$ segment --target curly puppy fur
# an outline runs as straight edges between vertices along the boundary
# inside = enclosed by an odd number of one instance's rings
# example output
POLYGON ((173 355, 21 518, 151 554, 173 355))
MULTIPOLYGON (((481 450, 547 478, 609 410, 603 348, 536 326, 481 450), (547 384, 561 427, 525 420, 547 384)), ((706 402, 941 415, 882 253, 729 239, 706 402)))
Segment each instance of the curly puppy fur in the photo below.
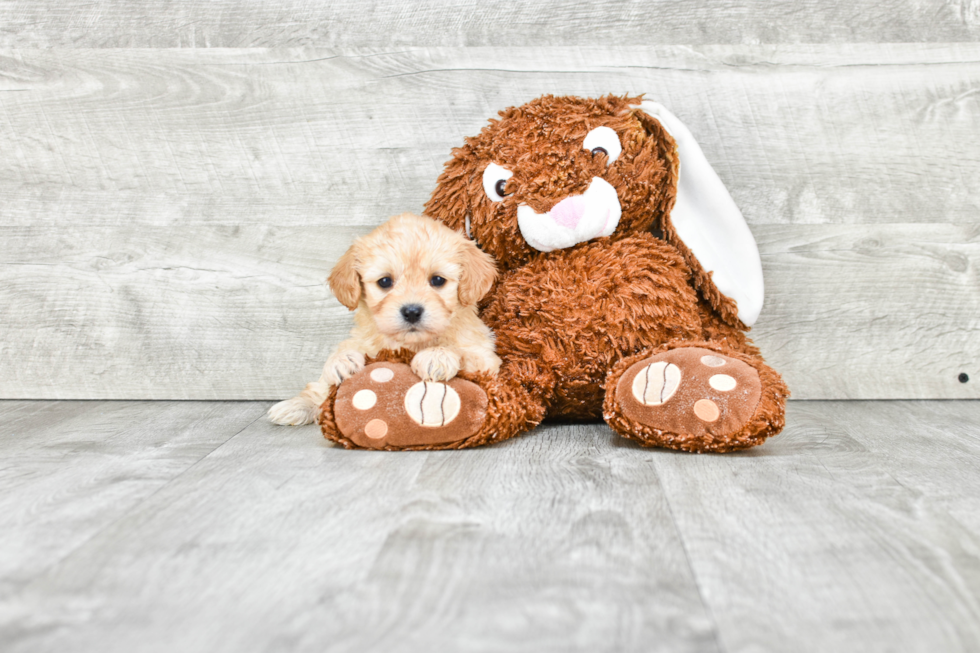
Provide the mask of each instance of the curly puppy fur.
POLYGON ((379 351, 403 348, 413 354, 410 360, 413 371, 425 381, 447 381, 461 371, 496 373, 501 363, 494 351, 493 335, 477 315, 476 303, 488 292, 497 275, 492 259, 459 233, 434 220, 406 213, 395 217, 356 241, 337 263, 329 278, 329 285, 341 303, 355 312, 355 325, 350 338, 341 343, 327 361, 319 380, 309 384, 297 397, 276 404, 268 412, 271 422, 290 426, 311 423, 332 388, 364 368, 366 356, 375 357, 379 351))
MULTIPOLYGON (((452 447, 500 441, 529 430, 545 418, 606 419, 617 432, 642 443, 690 451, 726 451, 755 445, 781 430, 787 389, 777 373, 766 366, 739 319, 735 302, 718 291, 693 254, 678 237, 669 216, 676 197, 679 161, 675 142, 656 120, 636 108, 643 98, 609 96, 596 99, 544 96, 521 106, 508 109, 451 155, 424 212, 468 234, 480 248, 494 256, 503 273, 481 304, 481 316, 496 333, 497 351, 504 362, 497 378, 482 383, 493 411, 478 434, 452 447), (692 438, 631 422, 610 403, 615 382, 631 363, 663 350, 682 346, 706 347, 745 361, 759 372, 763 392, 753 415, 741 429, 722 437, 692 438), (524 240, 517 210, 522 205, 540 213, 550 212, 564 199, 585 193, 597 177, 614 188, 621 208, 621 217, 612 234, 551 251, 538 251, 524 240), (617 134, 622 150, 614 161, 607 151, 583 148, 584 138, 599 127, 608 127, 617 134), (483 174, 492 163, 513 174, 488 191, 483 174)), ((343 443, 333 430, 325 414, 324 434, 343 443)))

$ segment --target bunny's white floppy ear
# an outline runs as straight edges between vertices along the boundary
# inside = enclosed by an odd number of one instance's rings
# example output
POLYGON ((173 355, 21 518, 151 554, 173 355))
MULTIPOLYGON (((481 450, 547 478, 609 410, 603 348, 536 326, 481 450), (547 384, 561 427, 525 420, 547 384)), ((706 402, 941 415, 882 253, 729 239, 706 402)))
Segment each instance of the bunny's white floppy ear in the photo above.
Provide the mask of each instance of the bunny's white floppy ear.
POLYGON ((721 293, 736 301, 739 319, 747 326, 751 326, 759 316, 764 301, 764 286, 761 263, 757 245, 743 216, 724 185, 707 160, 688 128, 661 104, 644 100, 638 108, 659 122, 676 142, 680 162, 676 199, 670 214, 670 220, 679 238, 691 251, 705 271, 713 273, 711 279, 721 293))

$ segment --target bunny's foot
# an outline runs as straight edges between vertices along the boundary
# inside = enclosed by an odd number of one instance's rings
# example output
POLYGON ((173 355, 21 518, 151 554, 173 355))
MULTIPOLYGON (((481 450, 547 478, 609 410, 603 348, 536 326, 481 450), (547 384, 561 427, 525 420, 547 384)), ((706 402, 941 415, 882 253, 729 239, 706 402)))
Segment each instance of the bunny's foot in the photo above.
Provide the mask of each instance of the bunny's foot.
POLYGON ((780 377, 760 359, 728 350, 712 343, 673 344, 620 360, 607 377, 604 417, 611 427, 622 435, 646 445, 698 452, 723 452, 755 446, 782 429, 784 418, 784 404, 788 391, 780 377))
POLYGON ((406 364, 394 362, 379 362, 371 364, 344 382, 329 395, 321 410, 321 426, 326 437, 350 448, 385 449, 427 449, 448 448, 471 437, 478 432, 486 417, 487 395, 477 384, 457 377, 446 383, 421 381, 406 364))

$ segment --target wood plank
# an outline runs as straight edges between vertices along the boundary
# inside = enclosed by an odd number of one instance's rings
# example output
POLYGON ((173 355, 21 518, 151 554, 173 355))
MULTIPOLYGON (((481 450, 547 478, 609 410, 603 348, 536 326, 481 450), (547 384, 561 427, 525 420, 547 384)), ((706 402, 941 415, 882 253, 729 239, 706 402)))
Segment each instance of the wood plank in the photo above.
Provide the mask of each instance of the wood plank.
POLYGON ((980 223, 957 225, 866 225, 844 226, 814 225, 769 225, 753 229, 760 242, 766 281, 766 301, 760 321, 751 333, 773 367, 783 373, 796 399, 980 398, 980 223), (959 380, 963 372, 970 380, 965 384, 959 380))
POLYGON ((711 2, 703 0, 658 1, 562 0, 510 3, 481 3, 470 0, 363 0, 357 3, 325 3, 306 0, 272 1, 215 0, 204 5, 188 0, 152 0, 135 5, 122 0, 39 2, 11 0, 0 5, 0 47, 191 47, 448 45, 465 46, 588 45, 611 42, 628 45, 738 43, 974 41, 980 38, 980 13, 972 2, 890 0, 884 3, 860 0, 848 3, 778 0, 759 3, 734 0, 711 2))
POLYGON ((0 533, 0 605, 127 513, 263 414, 266 404, 220 404, 144 402, 138 403, 76 402, 4 402, 1 406, 11 407, 15 418, 0 423, 0 533))
POLYGON ((426 48, 400 51, 250 50, 144 51, 140 50, 10 51, 0 61, 0 107, 6 128, 0 133, 0 191, 3 224, 185 224, 197 222, 368 225, 399 211, 420 210, 451 150, 503 108, 544 94, 647 93, 665 103, 690 126, 751 224, 975 222, 980 199, 980 111, 971 90, 980 84, 980 44, 879 46, 742 46, 630 48, 426 48))
MULTIPOLYGON (((698 456, 636 447, 600 425, 554 425, 497 446, 465 452, 407 453, 348 452, 325 443, 314 427, 284 430, 256 420, 150 494, 135 483, 117 483, 119 514, 70 551, 22 582, 9 581, 22 571, 9 564, 0 571, 0 633, 6 651, 224 650, 557 651, 633 650, 972 651, 980 645, 980 523, 975 462, 980 449, 980 402, 793 402, 786 432, 761 447, 739 454, 698 456)), ((102 403, 73 422, 53 427, 43 418, 16 429, 18 487, 60 487, 76 516, 104 509, 106 493, 78 492, 78 479, 100 475, 112 453, 142 456, 141 476, 170 475, 165 443, 217 442, 232 424, 218 417, 230 404, 193 403, 179 420, 172 404, 102 403), (153 418, 134 427, 136 414, 153 418), (189 429, 191 414, 202 419, 189 429)), ((23 491, 0 514, 31 514, 32 520, 5 519, 2 545, 22 539, 43 551, 58 545, 62 530, 35 522, 45 512, 23 491)), ((0 403, 0 415, 51 407, 54 420, 69 403, 0 403)))
POLYGON ((286 429, 258 420, 19 591, 0 610, 0 637, 9 651, 100 650, 258 651, 272 649, 358 651, 506 650, 527 651, 718 651, 711 617, 704 611, 648 451, 622 446, 606 426, 552 426, 497 447, 460 452, 412 453, 349 452, 326 444, 314 427, 286 429))
MULTIPOLYGON (((877 406, 871 411, 864 402, 842 404, 831 415, 821 403, 805 403, 793 408, 805 420, 822 419, 826 427, 841 430, 873 454, 890 476, 915 495, 927 496, 938 504, 965 528, 980 536, 980 479, 976 462, 980 457, 980 418, 976 402, 895 402, 877 406), (896 438, 893 434, 905 432, 912 426, 915 438, 896 438)), ((975 575, 973 588, 980 586, 975 575)))
POLYGON ((290 396, 318 375, 330 351, 353 327, 349 311, 334 300, 324 282, 330 267, 363 228, 201 225, 187 230, 132 225, 113 229, 109 239, 101 229, 0 228, 0 252, 6 264, 0 267, 0 354, 3 396, 13 397, 197 399, 269 399, 290 396))
POLYGON ((980 112, 971 89, 980 84, 980 45, 903 44, 602 48, 444 48, 380 50, 11 51, 0 63, 0 137, 0 288, 0 396, 25 398, 271 399, 289 396, 317 373, 328 352, 348 328, 347 313, 328 297, 321 280, 352 238, 396 211, 420 210, 449 151, 498 109, 544 92, 588 94, 651 90, 689 123, 742 207, 760 243, 770 292, 754 337, 800 398, 963 398, 980 396, 977 383, 959 384, 960 371, 979 379, 976 217, 980 204, 980 112))
POLYGON ((705 600, 717 622, 723 650, 822 651, 973 651, 980 646, 980 521, 975 510, 966 521, 949 513, 950 500, 971 501, 971 487, 976 485, 975 456, 980 440, 980 402, 793 402, 789 409, 786 432, 762 447, 741 454, 720 456, 659 455, 651 459, 660 475, 705 600), (958 474, 935 473, 937 464, 961 470, 958 474), (973 479, 966 487, 959 481, 969 474, 973 479))
POLYGON ((98 402, 16 401, 0 401, 0 437, 5 441, 5 445, 9 447, 12 440, 21 437, 30 437, 42 422, 52 428, 57 429, 64 421, 76 418, 88 411, 98 407, 98 402))
MULTIPOLYGON (((5 362, 0 389, 8 397, 201 399, 270 399, 291 396, 317 375, 328 354, 352 327, 349 311, 337 303, 323 283, 330 266, 363 228, 201 225, 187 230, 142 226, 116 227, 110 239, 94 228, 0 227, 0 327, 0 352, 5 362)), ((755 227, 767 279, 767 301, 753 335, 772 365, 783 373, 796 398, 980 398, 980 227, 967 225, 898 225, 762 225, 755 227), (967 384, 958 381, 961 372, 972 378, 967 384)))

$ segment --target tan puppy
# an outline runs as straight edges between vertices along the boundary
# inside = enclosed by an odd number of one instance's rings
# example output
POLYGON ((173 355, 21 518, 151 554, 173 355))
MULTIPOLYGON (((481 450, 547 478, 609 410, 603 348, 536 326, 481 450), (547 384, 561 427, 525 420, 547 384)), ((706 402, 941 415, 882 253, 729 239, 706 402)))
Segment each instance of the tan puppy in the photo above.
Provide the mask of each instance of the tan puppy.
POLYGON ((328 283, 339 301, 355 312, 355 325, 350 338, 342 342, 326 362, 320 379, 307 385, 300 395, 275 405, 267 412, 271 422, 284 425, 312 424, 331 386, 337 385, 363 368, 366 356, 375 356, 380 350, 405 348, 416 352, 411 365, 413 371, 424 381, 449 381, 460 371, 497 373, 501 362, 495 353, 493 335, 478 317, 476 303, 491 289, 497 272, 490 256, 480 251, 472 241, 435 220, 406 213, 391 219, 354 243, 332 270, 328 283))

